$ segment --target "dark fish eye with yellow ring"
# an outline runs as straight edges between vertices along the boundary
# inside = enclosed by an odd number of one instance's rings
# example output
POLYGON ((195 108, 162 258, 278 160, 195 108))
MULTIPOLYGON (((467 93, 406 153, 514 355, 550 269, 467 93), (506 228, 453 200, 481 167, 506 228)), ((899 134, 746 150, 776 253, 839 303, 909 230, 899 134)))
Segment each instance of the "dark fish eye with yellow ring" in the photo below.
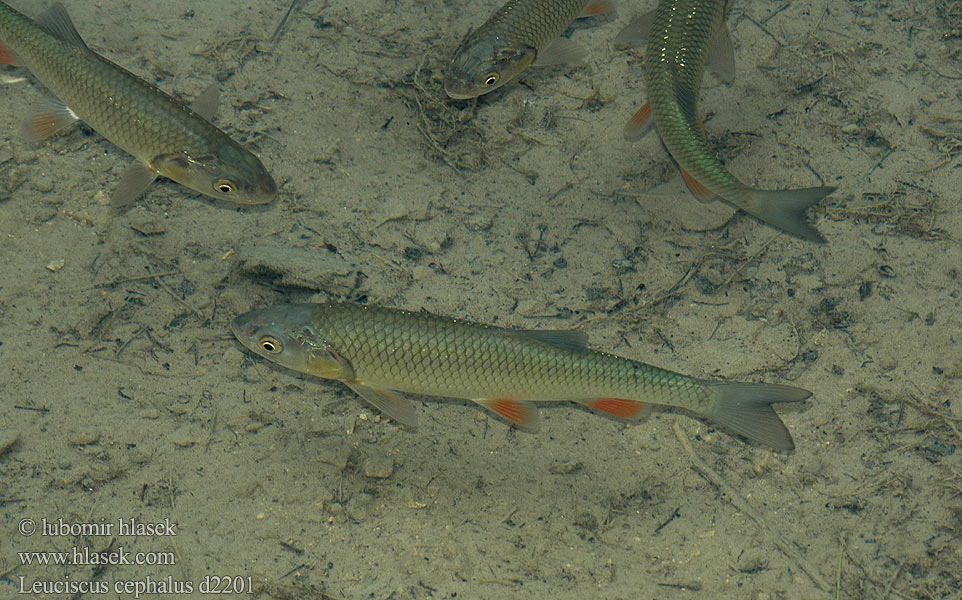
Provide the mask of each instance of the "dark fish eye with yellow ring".
POLYGON ((271 354, 280 354, 283 350, 283 344, 278 340, 269 336, 265 336, 258 342, 263 350, 271 354))

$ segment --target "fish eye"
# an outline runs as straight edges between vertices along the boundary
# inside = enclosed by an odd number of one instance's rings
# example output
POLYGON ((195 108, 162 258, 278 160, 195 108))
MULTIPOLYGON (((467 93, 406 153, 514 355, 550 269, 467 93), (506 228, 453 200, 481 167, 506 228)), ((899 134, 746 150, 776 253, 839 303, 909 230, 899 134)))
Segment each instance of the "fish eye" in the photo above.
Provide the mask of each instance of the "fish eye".
POLYGON ((265 336, 259 340, 259 344, 262 350, 270 354, 278 354, 283 351, 283 344, 278 340, 270 336, 265 336))
POLYGON ((497 73, 489 73, 484 79, 484 85, 489 87, 498 82, 499 76, 497 73))
POLYGON ((233 182, 226 180, 219 180, 215 185, 215 189, 219 192, 224 194, 228 194, 234 192, 236 188, 235 184, 233 182))

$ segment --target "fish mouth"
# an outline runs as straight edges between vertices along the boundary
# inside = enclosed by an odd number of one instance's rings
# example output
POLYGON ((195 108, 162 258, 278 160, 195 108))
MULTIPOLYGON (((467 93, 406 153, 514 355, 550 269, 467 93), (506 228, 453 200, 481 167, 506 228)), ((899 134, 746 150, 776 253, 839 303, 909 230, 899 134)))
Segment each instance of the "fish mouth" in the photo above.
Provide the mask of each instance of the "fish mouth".
POLYGON ((234 336, 240 341, 246 345, 246 341, 252 337, 255 331, 255 330, 251 325, 250 315, 253 313, 244 313, 233 318, 230 323, 230 328, 234 336))
POLYGON ((467 100, 475 98, 479 95, 468 92, 460 92, 456 90, 451 88, 447 82, 444 86, 444 90, 447 95, 451 98, 457 100, 467 100))
POLYGON ((278 197, 278 190, 273 178, 268 175, 261 179, 247 189, 246 193, 241 197, 233 199, 237 203, 249 205, 262 205, 270 203, 278 197))

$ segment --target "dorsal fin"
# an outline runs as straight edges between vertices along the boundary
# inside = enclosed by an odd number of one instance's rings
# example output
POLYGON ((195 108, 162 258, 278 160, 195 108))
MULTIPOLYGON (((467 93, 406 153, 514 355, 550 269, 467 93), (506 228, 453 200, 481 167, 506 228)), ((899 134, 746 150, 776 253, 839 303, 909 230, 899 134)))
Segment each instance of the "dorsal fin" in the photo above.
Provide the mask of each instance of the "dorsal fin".
POLYGON ((87 46, 74 26, 64 6, 59 3, 55 3, 48 8, 44 13, 40 15, 36 21, 39 27, 65 44, 78 50, 84 52, 92 52, 87 46))
POLYGON ((217 111, 219 103, 219 89, 216 83, 212 83, 191 103, 190 108, 200 116, 209 121, 212 121, 217 111))
POLYGON ((579 353, 585 352, 588 339, 588 335, 579 330, 529 330, 513 329, 504 331, 508 334, 528 340, 536 341, 553 347, 562 350, 579 353))

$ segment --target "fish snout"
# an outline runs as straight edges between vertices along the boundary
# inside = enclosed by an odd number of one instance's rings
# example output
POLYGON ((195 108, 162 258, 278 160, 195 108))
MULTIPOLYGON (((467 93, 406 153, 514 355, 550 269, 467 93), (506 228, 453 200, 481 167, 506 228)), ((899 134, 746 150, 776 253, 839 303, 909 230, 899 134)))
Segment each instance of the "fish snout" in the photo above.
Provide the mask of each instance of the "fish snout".
POLYGON ((250 205, 263 205, 271 202, 277 197, 278 191, 277 185, 270 174, 265 171, 258 176, 254 178, 244 186, 243 193, 233 199, 237 202, 250 205))
POLYGON ((258 327, 252 322, 251 313, 246 313, 237 316, 232 319, 230 325, 231 331, 238 340, 247 345, 252 338, 256 335, 258 327))

